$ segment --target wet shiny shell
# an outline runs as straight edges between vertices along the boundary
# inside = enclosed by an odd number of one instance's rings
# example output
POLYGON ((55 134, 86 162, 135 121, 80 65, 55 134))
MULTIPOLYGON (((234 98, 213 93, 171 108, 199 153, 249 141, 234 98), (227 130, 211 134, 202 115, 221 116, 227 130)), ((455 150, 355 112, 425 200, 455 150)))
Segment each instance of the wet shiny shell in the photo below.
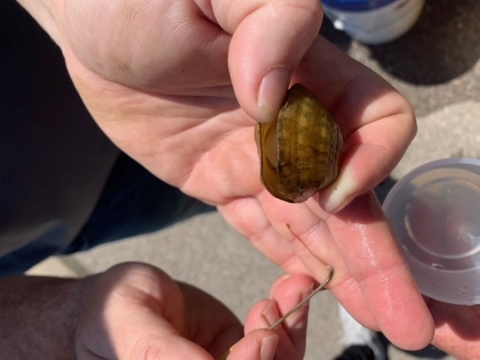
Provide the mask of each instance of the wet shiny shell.
POLYGON ((261 180, 269 192, 274 196, 285 201, 298 203, 306 200, 317 192, 333 183, 338 175, 339 162, 343 144, 341 133, 332 116, 310 91, 300 84, 296 84, 288 90, 285 103, 279 112, 277 123, 270 124, 257 124, 255 131, 255 137, 259 152, 261 164, 261 180))

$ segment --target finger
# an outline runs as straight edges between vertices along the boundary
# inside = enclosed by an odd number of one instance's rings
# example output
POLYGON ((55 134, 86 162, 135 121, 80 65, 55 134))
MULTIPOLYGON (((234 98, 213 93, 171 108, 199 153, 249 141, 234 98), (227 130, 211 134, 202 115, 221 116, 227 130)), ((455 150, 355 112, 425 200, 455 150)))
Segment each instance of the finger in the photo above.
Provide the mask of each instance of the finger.
POLYGON ((221 302, 202 290, 188 284, 177 282, 182 291, 184 302, 184 308, 188 318, 188 326, 185 332, 181 332, 183 336, 190 339, 206 350, 215 357, 225 352, 226 346, 230 346, 243 337, 244 331, 243 325, 231 311, 221 302))
POLYGON ((398 248, 378 202, 372 192, 359 197, 346 208, 336 216, 331 216, 328 220, 328 224, 340 252, 352 275, 360 285, 363 295, 381 330, 396 345, 402 348, 411 350, 422 348, 430 342, 433 336, 433 321, 417 288, 405 262, 398 248))
POLYGON ((108 344, 100 342, 90 342, 89 352, 108 359, 121 358, 143 358, 200 359, 211 360, 210 354, 204 349, 182 336, 186 324, 183 299, 179 287, 168 275, 159 269, 142 264, 127 263, 116 266, 107 271, 100 279, 97 285, 97 292, 104 294, 94 302, 102 305, 96 308, 97 314, 91 314, 98 320, 89 327, 87 336, 91 337, 91 333, 98 333, 97 339, 108 338, 108 344))
MULTIPOLYGON (((281 281, 277 282, 272 286, 271 293, 271 298, 276 301, 279 313, 283 315, 287 313, 312 293, 314 283, 311 277, 303 275, 293 275, 288 277, 282 277, 281 281)), ((306 331, 308 323, 308 313, 309 305, 307 302, 289 316, 285 320, 281 325, 285 330, 293 345, 302 359, 305 352, 306 344, 306 331)))
MULTIPOLYGON (((265 299, 259 301, 254 305, 249 313, 245 322, 245 334, 248 334, 256 329, 262 328, 269 329, 280 319, 281 315, 278 310, 277 303, 273 300, 269 299, 265 299)), ((285 329, 281 325, 274 330, 279 337, 279 340, 276 352, 280 358, 291 359, 293 360, 298 358, 298 349, 295 348, 285 329)))
POLYGON ((229 56, 229 69, 235 93, 243 109, 254 119, 264 122, 271 122, 275 118, 290 81, 291 74, 319 32, 322 19, 322 13, 320 2, 316 0, 294 0, 274 1, 260 0, 238 1, 211 0, 213 11, 220 26, 232 35, 229 56))
POLYGON ((274 359, 279 340, 279 336, 274 331, 266 329, 257 329, 252 331, 243 338, 237 343, 226 353, 217 360, 222 360, 226 359, 231 360, 269 360, 274 359))
POLYGON ((344 207, 358 195, 370 190, 386 177, 401 158, 416 132, 415 116, 410 105, 395 89, 379 76, 338 49, 323 38, 318 36, 298 67, 292 82, 300 82, 309 88, 329 109, 340 126, 345 141, 339 176, 335 183, 320 193, 318 199, 322 207, 329 212, 335 212, 344 207))
MULTIPOLYGON (((262 327, 271 327, 276 324, 280 317, 286 314, 296 306, 306 297, 311 294, 313 286, 313 279, 305 275, 293 275, 289 276, 282 276, 272 285, 271 294, 271 300, 263 300, 257 303, 250 312, 247 318, 245 326, 245 332, 247 333, 255 328, 262 327)), ((277 352, 285 358, 293 359, 298 357, 302 358, 305 351, 307 323, 308 323, 308 303, 307 303, 288 316, 283 322, 274 329, 280 337, 280 340, 277 352)))

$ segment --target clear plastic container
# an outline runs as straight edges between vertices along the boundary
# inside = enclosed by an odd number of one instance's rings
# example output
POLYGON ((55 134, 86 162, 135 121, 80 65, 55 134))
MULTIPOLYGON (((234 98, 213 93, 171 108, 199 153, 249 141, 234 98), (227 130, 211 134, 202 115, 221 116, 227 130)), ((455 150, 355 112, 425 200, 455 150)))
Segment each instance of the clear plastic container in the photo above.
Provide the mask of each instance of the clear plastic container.
POLYGON ((353 38, 367 44, 379 44, 391 41, 399 37, 408 31, 415 23, 418 19, 424 6, 424 0, 323 0, 322 2, 325 14, 333 23, 336 28, 344 31, 353 38))
POLYGON ((400 245, 407 262, 420 290, 424 295, 443 302, 466 305, 480 304, 480 159, 452 158, 439 160, 422 165, 405 176, 391 189, 383 205, 383 209, 400 245))

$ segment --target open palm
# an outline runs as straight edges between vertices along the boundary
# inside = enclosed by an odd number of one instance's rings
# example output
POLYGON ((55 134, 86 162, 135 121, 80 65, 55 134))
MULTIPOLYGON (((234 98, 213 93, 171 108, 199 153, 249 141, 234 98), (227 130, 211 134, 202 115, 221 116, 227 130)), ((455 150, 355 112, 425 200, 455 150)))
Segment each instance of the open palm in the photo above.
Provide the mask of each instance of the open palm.
POLYGON ((97 123, 115 144, 161 179, 204 201, 217 206, 227 221, 273 261, 292 273, 309 273, 321 282, 328 272, 318 258, 331 265, 337 270, 329 289, 355 317, 366 326, 381 330, 398 346, 409 349, 425 346, 432 338, 433 322, 398 249, 378 203, 369 191, 385 177, 397 163, 415 133, 414 116, 407 102, 383 80, 317 36, 321 20, 321 10, 318 0, 272 2, 259 0, 241 1, 188 0, 172 1, 136 1, 63 0, 53 25, 45 26, 61 47, 74 83, 97 123), (264 190, 259 179, 259 163, 253 136, 254 121, 272 121, 288 85, 299 81, 313 91, 332 112, 340 125, 345 144, 340 176, 336 182, 318 196, 302 204, 288 204, 274 198, 264 190))

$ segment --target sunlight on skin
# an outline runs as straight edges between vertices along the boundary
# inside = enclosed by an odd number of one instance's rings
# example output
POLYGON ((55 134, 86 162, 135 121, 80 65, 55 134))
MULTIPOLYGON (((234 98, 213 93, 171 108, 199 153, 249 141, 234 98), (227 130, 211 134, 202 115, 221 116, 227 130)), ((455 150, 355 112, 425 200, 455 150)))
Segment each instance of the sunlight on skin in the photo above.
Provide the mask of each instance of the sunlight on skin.
MULTIPOLYGON (((398 346, 409 349, 421 348, 429 343, 433 335, 433 322, 398 249, 378 203, 369 195, 357 197, 371 189, 387 176, 402 156, 416 131, 414 114, 406 100, 379 76, 355 61, 317 35, 322 16, 320 2, 312 0, 273 2, 265 0, 176 2, 142 1, 115 2, 92 0, 64 1, 61 12, 50 9, 58 26, 59 40, 70 73, 86 105, 102 130, 123 150, 157 176, 188 194, 218 206, 222 214, 235 229, 248 238, 270 259, 290 271, 311 272, 321 282, 325 275, 309 254, 301 251, 286 227, 287 222, 313 254, 334 267, 336 274, 331 284, 331 291, 356 318, 366 325, 380 329, 398 346), (263 94, 273 100, 270 109, 258 106, 259 88, 269 70, 282 66, 290 72, 293 83, 300 82, 312 91, 334 115, 341 128, 345 144, 339 180, 318 197, 294 207, 271 197, 263 188, 259 179, 259 161, 253 137, 254 121, 270 121, 277 108, 279 94, 263 94), (325 204, 334 215, 321 210, 325 204), (392 316, 396 311, 402 318, 392 316)), ((286 90, 284 75, 269 81, 286 90)))

